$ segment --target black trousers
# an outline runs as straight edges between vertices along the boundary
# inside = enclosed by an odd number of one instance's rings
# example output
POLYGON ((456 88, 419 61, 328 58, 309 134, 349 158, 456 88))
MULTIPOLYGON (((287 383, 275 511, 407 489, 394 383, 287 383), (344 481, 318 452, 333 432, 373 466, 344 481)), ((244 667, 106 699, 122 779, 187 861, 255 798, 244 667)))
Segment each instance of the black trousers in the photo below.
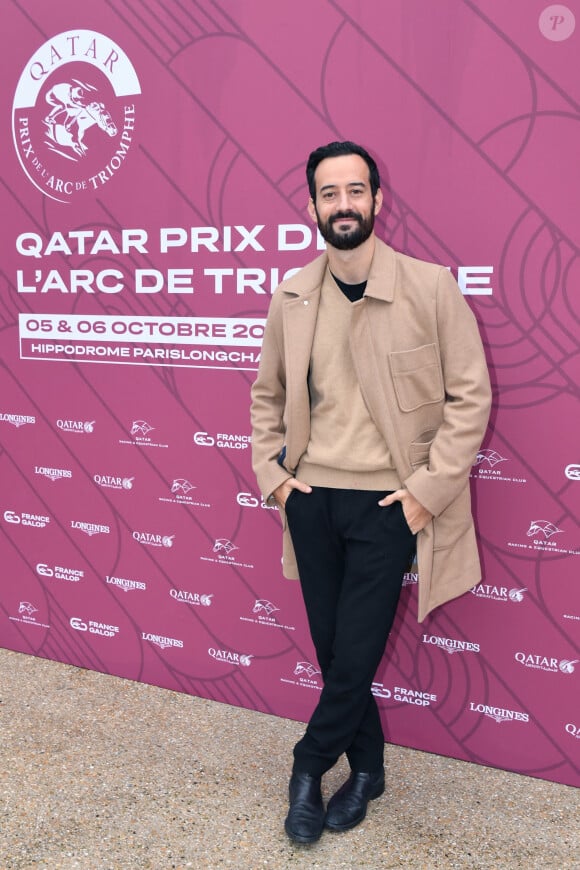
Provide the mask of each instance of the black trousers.
POLYGON ((344 751, 354 772, 373 772, 383 766, 384 738, 378 708, 371 689, 394 619, 404 575, 415 547, 415 539, 406 522, 400 502, 381 508, 377 502, 388 493, 315 487, 309 495, 293 488, 286 504, 286 515, 296 555, 301 585, 311 633, 324 683, 320 698, 303 737, 294 747, 294 769, 319 777, 330 769, 344 751))

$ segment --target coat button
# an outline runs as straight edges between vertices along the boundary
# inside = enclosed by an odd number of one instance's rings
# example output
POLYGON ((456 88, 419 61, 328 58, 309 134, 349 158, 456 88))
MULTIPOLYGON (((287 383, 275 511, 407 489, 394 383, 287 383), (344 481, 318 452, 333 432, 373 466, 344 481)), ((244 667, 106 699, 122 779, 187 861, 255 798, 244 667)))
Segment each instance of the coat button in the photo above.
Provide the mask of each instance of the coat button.
POLYGON ((310 304, 309 303, 308 300, 304 300, 303 304, 306 305, 310 304))

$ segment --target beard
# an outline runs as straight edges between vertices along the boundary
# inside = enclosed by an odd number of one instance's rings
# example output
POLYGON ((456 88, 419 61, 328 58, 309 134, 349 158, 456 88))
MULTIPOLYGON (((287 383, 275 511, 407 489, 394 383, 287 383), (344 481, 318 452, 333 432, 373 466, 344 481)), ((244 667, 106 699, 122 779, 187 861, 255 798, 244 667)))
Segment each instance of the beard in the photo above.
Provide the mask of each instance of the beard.
POLYGON ((365 242, 373 232, 375 219, 374 210, 366 218, 354 211, 346 211, 338 212, 324 223, 316 210, 318 228, 324 240, 333 247, 340 250, 353 250, 365 242), (351 218, 357 222, 357 226, 349 232, 336 232, 333 224, 338 224, 346 218, 351 218))

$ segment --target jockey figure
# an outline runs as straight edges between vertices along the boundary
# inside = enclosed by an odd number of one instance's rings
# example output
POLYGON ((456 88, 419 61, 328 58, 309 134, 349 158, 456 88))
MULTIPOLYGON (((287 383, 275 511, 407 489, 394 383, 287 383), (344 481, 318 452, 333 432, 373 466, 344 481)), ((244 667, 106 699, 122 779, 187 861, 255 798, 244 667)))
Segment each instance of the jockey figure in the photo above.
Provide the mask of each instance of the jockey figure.
POLYGON ((59 83, 53 86, 46 94, 46 100, 53 108, 43 121, 50 127, 57 123, 58 116, 63 112, 66 116, 63 123, 66 130, 70 131, 78 115, 87 106, 87 92, 97 90, 96 88, 73 79, 73 83, 59 83))

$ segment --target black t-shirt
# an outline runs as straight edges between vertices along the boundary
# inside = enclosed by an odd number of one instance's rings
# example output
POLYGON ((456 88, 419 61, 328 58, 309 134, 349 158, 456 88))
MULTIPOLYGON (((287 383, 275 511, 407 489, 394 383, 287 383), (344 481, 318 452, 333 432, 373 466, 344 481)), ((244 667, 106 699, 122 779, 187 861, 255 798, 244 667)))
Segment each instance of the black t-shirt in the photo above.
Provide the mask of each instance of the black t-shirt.
POLYGON ((338 278, 333 273, 333 277, 338 286, 345 296, 352 302, 360 300, 363 296, 367 285, 367 281, 357 284, 348 284, 338 278))

